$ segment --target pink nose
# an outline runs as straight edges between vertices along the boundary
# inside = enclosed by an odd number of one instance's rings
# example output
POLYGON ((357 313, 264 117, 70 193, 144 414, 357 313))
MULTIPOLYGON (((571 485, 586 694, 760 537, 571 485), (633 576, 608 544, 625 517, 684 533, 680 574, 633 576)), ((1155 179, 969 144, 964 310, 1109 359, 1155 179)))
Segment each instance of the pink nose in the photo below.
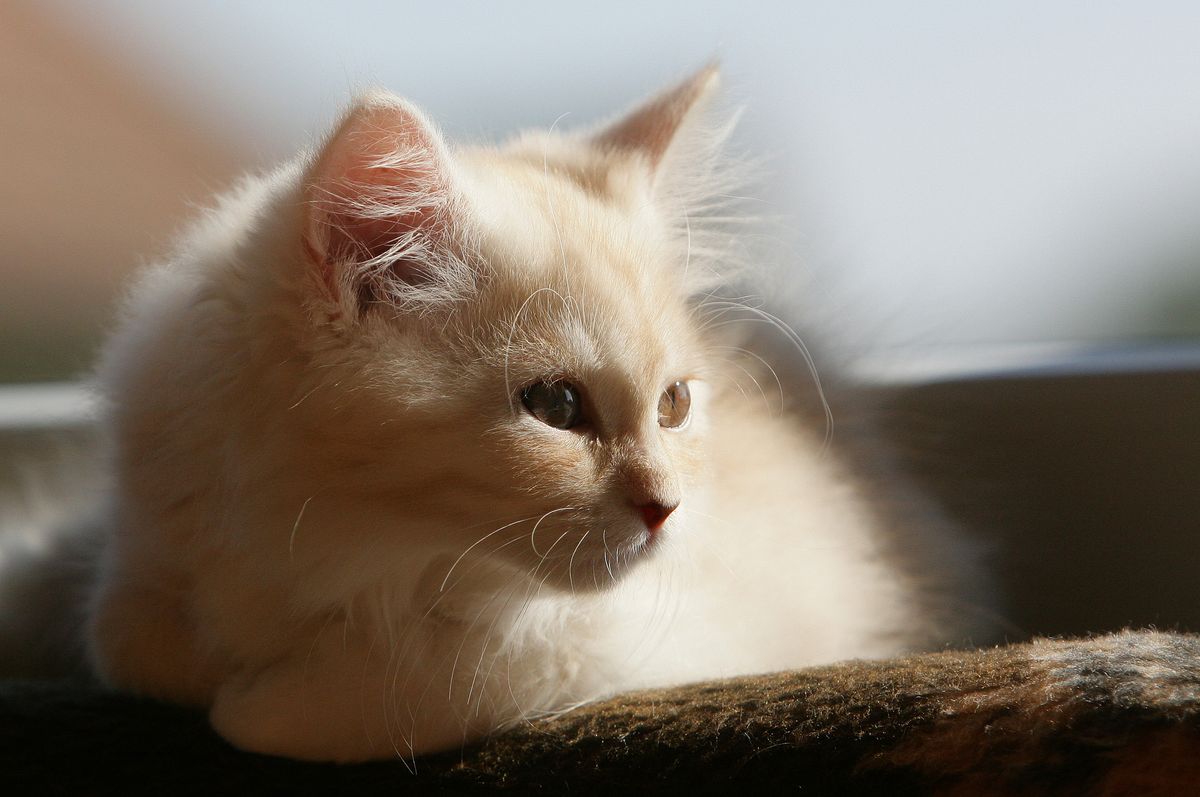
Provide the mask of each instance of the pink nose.
POLYGON ((662 527, 666 520, 677 507, 677 504, 671 505, 665 505, 652 501, 637 506, 643 517, 645 523, 648 529, 653 532, 658 530, 662 527))

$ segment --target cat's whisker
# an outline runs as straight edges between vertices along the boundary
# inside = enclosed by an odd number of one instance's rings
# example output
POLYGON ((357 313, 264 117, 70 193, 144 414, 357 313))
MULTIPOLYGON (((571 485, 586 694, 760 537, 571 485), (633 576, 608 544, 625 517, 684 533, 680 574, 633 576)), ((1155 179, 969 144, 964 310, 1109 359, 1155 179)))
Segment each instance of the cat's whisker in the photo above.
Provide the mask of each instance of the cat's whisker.
MULTIPOLYGON (((380 697, 382 704, 382 710, 384 718, 384 729, 387 735, 389 745, 396 759, 401 761, 410 774, 415 774, 414 767, 409 765, 408 754, 402 752, 400 745, 406 743, 411 754, 413 748, 410 740, 406 739, 399 727, 399 721, 395 719, 396 707, 389 698, 387 689, 385 684, 384 693, 380 697)), ((390 669, 390 659, 388 665, 390 669)))
POLYGON ((612 568, 612 564, 609 557, 611 553, 607 541, 607 527, 603 531, 603 558, 604 564, 610 578, 611 584, 617 584, 617 578, 612 568))
POLYGON ((716 521, 730 528, 735 528, 734 524, 727 520, 711 513, 707 513, 692 506, 680 505, 676 511, 681 511, 686 514, 690 514, 716 521))
POLYGON ((585 531, 573 550, 568 563, 567 570, 570 583, 571 592, 575 593, 574 574, 574 569, 573 565, 575 557, 579 549, 590 534, 590 529, 585 531))
MULTIPOLYGON (((510 594, 500 612, 497 612, 494 620, 487 630, 483 641, 468 690, 466 701, 469 710, 470 705, 477 683, 481 684, 480 701, 476 705, 477 712, 482 700, 482 684, 488 683, 496 661, 499 657, 498 651, 491 651, 491 640, 497 622, 508 606, 512 599, 512 595, 510 594), (483 662, 487 656, 489 652, 493 653, 488 673, 481 681, 479 678, 483 662)), ((509 632, 520 630, 521 613, 513 622, 509 632)), ((531 588, 532 580, 520 582, 514 586, 519 586, 522 582, 526 587, 526 596, 528 596, 531 588)), ((515 589, 509 591, 515 594, 515 589)))
POLYGON ((313 653, 318 645, 321 637, 329 626, 335 616, 335 612, 330 612, 317 630, 309 647, 302 666, 302 671, 307 672, 313 653))
MULTIPOLYGON (((466 644, 470 641, 472 632, 484 614, 491 610, 493 603, 497 600, 501 593, 497 592, 481 607, 462 636, 462 641, 458 647, 451 665, 447 698, 448 702, 453 706, 453 696, 455 680, 458 664, 466 644)), ((514 575, 511 586, 503 594, 510 595, 522 582, 522 578, 518 575, 514 575)), ((497 619, 501 616, 501 612, 496 612, 489 630, 493 627, 497 619)), ((481 656, 486 653, 486 639, 485 644, 481 646, 481 656)), ((470 698, 470 693, 468 693, 468 703, 470 698)))
POLYGON ((550 553, 559 542, 569 534, 570 534, 573 529, 569 528, 562 532, 552 545, 547 550, 546 554, 540 557, 541 563, 545 563, 549 558, 550 553))
POLYGON ((691 309, 691 317, 695 318, 703 314, 706 320, 724 317, 734 312, 742 307, 742 303, 757 298, 750 295, 734 296, 728 296, 713 290, 699 298, 693 305, 691 309))
MULTIPOLYGON (((695 541, 700 545, 706 548, 714 559, 718 563, 728 571, 730 575, 736 578, 740 578, 728 562, 724 552, 719 545, 715 544, 703 534, 693 535, 695 541)), ((733 524, 718 517, 704 513, 693 508, 687 509, 681 506, 676 511, 684 511, 684 515, 693 514, 719 522, 729 528, 736 528, 733 524)))
POLYGON ((376 647, 380 633, 378 628, 373 633, 364 659, 362 675, 359 685, 359 700, 362 717, 363 732, 371 749, 375 746, 374 738, 367 720, 367 708, 366 704, 367 684, 371 657, 376 647))
MULTIPOLYGON (((542 515, 535 524, 529 535, 531 548, 536 556, 544 560, 546 557, 537 550, 535 542, 535 537, 541 522, 551 515, 559 512, 575 510, 576 507, 567 506, 552 510, 542 515)), ((548 549, 546 555, 548 555, 550 549, 548 549)), ((552 543, 551 549, 555 546, 552 543)), ((556 539, 554 544, 558 544, 556 539)))
POLYGON ((712 293, 704 298, 696 307, 696 315, 703 315, 700 328, 705 331, 715 328, 716 322, 726 320, 734 323, 746 320, 737 314, 741 312, 747 312, 761 307, 763 301, 761 297, 749 294, 737 296, 729 296, 716 293, 712 293))
POLYGON ((482 641, 478 644, 479 655, 474 667, 464 704, 466 714, 470 714, 470 706, 476 683, 476 679, 483 660, 488 654, 493 631, 500 618, 505 614, 505 610, 522 581, 515 577, 510 586, 502 592, 498 592, 486 603, 484 608, 476 615, 456 652, 451 666, 447 692, 447 699, 452 709, 458 711, 452 700, 457 680, 458 666, 467 643, 471 638, 471 633, 484 613, 492 612, 493 617, 486 630, 482 641), (505 596, 504 604, 499 611, 492 611, 492 606, 501 595, 505 596))
POLYGON ((601 571, 596 565, 594 561, 590 561, 587 570, 590 574, 593 583, 592 587, 594 591, 599 592, 602 588, 600 582, 600 577, 601 571))
MULTIPOLYGON (((440 593, 423 614, 421 620, 428 618, 439 603, 447 597, 453 589, 453 584, 451 589, 440 593)), ((477 618, 487 611, 502 593, 496 592, 483 605, 477 618)), ((421 649, 412 659, 417 660, 421 659, 424 651, 432 642, 432 635, 427 634, 421 649)), ((505 547, 523 540, 524 534, 499 545, 492 550, 493 554, 505 547)), ((409 640, 405 643, 406 652, 411 643, 412 634, 421 627, 419 622, 410 626, 409 640)), ((463 648, 469 639, 469 635, 464 635, 463 639, 455 658, 455 664, 463 648)), ((484 562, 478 561, 461 576, 459 581, 484 562)), ((450 693, 452 696, 454 676, 452 669, 450 681, 450 693)), ((411 676, 411 668, 410 673, 403 686, 399 691, 406 689, 411 676)), ((398 671, 393 681, 393 691, 396 691, 398 675, 398 671)), ((512 580, 515 584, 520 580, 520 574, 514 574, 512 580)), ((460 582, 456 581, 455 585, 460 582)))
POLYGON ((736 346, 724 347, 726 346, 713 347, 724 350, 731 350, 748 356, 756 360, 764 366, 769 372, 775 381, 780 399, 779 413, 783 413, 785 409, 785 391, 781 379, 773 366, 765 359, 759 355, 743 347, 736 346))
MULTIPOLYGON (((483 679, 483 683, 491 682, 491 674, 502 653, 509 663, 509 671, 511 675, 511 659, 515 648, 514 637, 522 633, 521 616, 519 611, 517 615, 510 624, 508 630, 508 640, 493 654, 488 672, 483 679)), ((532 578, 524 581, 526 589, 522 601, 523 606, 529 600, 533 585, 532 578)), ((518 705, 520 701, 516 696, 510 679, 506 686, 506 690, 513 701, 514 706, 518 705)), ((481 691, 479 700, 476 704, 476 712, 481 707, 482 703, 483 692, 481 691)), ((477 666, 473 679, 477 677, 482 662, 482 658, 477 666)), ((511 597, 505 601, 504 611, 508 606, 511 601, 511 597)), ((490 641, 491 631, 489 631, 489 643, 490 641)), ((524 714, 523 709, 519 714, 524 714)))
MULTIPOLYGON (((529 517, 520 519, 504 525, 496 529, 481 537, 464 550, 454 562, 448 570, 439 587, 439 592, 444 591, 451 574, 461 561, 473 550, 479 545, 496 534, 521 523, 532 519, 537 516, 531 516, 529 517)), ((546 516, 542 515, 538 522, 546 516)), ((536 532, 536 524, 533 531, 536 532)))
MULTIPOLYGON (((486 559, 481 558, 460 574, 459 578, 447 589, 440 590, 435 599, 431 601, 419 621, 427 620, 436 608, 453 592, 454 587, 461 583, 472 573, 486 563, 486 559)), ((525 535, 520 535, 497 545, 488 552, 488 557, 493 556, 504 548, 522 541, 525 535)))
POLYGON ((296 534, 306 509, 316 494, 310 496, 304 501, 294 522, 289 537, 288 550, 290 558, 294 557, 294 546, 296 534))
POLYGON ((726 382, 734 387, 743 398, 749 400, 749 395, 741 384, 733 375, 723 372, 719 372, 719 376, 726 382))
POLYGON ((659 570, 652 609, 644 637, 648 645, 653 644, 648 640, 652 640, 662 627, 661 623, 664 618, 663 606, 664 600, 664 595, 671 595, 670 590, 667 589, 673 569, 668 558, 667 567, 659 570))
MULTIPOLYGON (((515 574, 510 587, 504 593, 506 597, 504 605, 499 612, 496 612, 493 620, 486 633, 481 649, 480 659, 476 666, 476 677, 482 661, 489 649, 490 639, 497 621, 504 613, 517 587, 527 584, 525 604, 512 624, 513 629, 519 628, 520 622, 529 604, 529 596, 532 590, 528 587, 536 576, 539 569, 544 565, 556 545, 569 533, 569 528, 549 547, 528 579, 515 574)), ((471 630, 477 622, 483 611, 481 611, 476 617, 464 638, 463 645, 460 646, 451 669, 451 692, 454 681, 453 673, 457 667, 458 661, 471 630)), ((484 610, 488 610, 501 594, 497 592, 487 603, 484 610)), ((468 703, 474 690, 475 678, 473 677, 471 687, 468 693, 468 703)), ((546 578, 538 586, 539 591, 546 578)), ((547 573, 547 579, 551 573, 547 573)))
POLYGON ((324 385, 319 383, 308 391, 298 400, 287 408, 288 411, 293 410, 300 406, 303 402, 324 385))
MULTIPOLYGON (((751 372, 739 363, 726 357, 726 361, 746 375, 758 390, 765 406, 769 409, 770 402, 765 391, 759 382, 751 372)), ((744 390, 742 395, 745 395, 744 390)))
POLYGON ((739 306, 754 316, 746 321, 764 323, 780 332, 793 346, 801 356, 808 369, 824 413, 826 425, 823 450, 830 446, 834 432, 834 417, 812 354, 798 333, 789 325, 773 314, 761 308, 743 304, 739 306))
MULTIPOLYGON (((476 667, 468 693, 467 699, 468 705, 474 691, 476 680, 479 674, 482 664, 483 659, 488 652, 492 634, 497 621, 503 612, 511 601, 511 596, 506 600, 501 612, 496 612, 496 616, 486 632, 479 659, 476 663, 476 667)), ((521 580, 516 584, 527 583, 526 595, 522 608, 512 622, 511 627, 514 630, 519 630, 521 622, 530 603, 531 599, 531 590, 529 587, 532 583, 533 578, 536 578, 537 571, 546 560, 544 558, 535 569, 528 581, 521 580)), ((547 557, 553 548, 565 535, 565 532, 551 547, 547 552, 547 557)), ((544 579, 538 586, 539 592, 546 579, 544 579)), ((492 667, 494 667, 495 659, 493 659, 492 667)), ((547 579, 551 573, 547 573, 547 579)), ((491 667, 488 676, 490 678, 491 667)), ((483 679, 486 683, 487 678, 483 679)))

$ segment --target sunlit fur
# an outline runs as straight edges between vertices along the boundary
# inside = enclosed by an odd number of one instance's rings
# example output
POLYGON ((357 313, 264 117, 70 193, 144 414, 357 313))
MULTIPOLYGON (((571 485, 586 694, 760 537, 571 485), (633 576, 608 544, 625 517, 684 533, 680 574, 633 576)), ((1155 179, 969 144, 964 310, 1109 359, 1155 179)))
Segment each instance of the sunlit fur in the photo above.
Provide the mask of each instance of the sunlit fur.
POLYGON ((708 71, 682 113, 649 130, 671 138, 617 149, 586 133, 531 132, 502 147, 449 148, 414 108, 384 94, 366 98, 320 152, 243 184, 193 230, 169 261, 141 278, 100 367, 115 460, 114 508, 87 621, 91 661, 104 679, 119 687, 208 708, 216 730, 245 749, 309 759, 405 758, 454 746, 505 726, 631 687, 898 652, 930 637, 911 583, 891 568, 854 482, 822 450, 821 435, 740 392, 746 380, 705 328, 704 298, 723 266, 720 234, 704 223, 706 197, 719 193, 711 145, 721 137, 692 117, 692 101, 712 90, 708 71), (522 387, 554 376, 568 379, 584 392, 586 425, 564 432, 541 423, 520 405, 522 387), (376 157, 381 184, 337 178, 339 152, 352 152, 361 119, 400 126, 405 147, 376 157), (359 233, 345 218, 416 217, 381 252, 330 243, 359 233), (692 416, 677 430, 657 425, 658 397, 676 379, 691 384, 692 416), (649 534, 635 505, 650 500, 679 505, 658 534, 649 534))

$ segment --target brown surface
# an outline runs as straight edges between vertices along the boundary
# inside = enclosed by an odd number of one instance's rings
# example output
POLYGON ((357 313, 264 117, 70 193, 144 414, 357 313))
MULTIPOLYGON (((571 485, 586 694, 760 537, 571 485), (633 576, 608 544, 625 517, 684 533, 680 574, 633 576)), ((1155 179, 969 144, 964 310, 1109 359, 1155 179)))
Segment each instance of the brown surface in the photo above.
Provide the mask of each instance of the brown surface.
POLYGON ((238 753, 211 734, 202 716, 85 687, 11 683, 0 687, 0 761, 8 782, 57 793, 402 793, 506 791, 516 794, 706 793, 933 794, 953 795, 1186 794, 1195 786, 1200 758, 1200 637, 1127 632, 1080 642, 1043 641, 983 651, 939 653, 891 661, 847 664, 627 695, 507 732, 477 748, 418 760, 415 775, 400 761, 351 766, 303 764, 238 753))

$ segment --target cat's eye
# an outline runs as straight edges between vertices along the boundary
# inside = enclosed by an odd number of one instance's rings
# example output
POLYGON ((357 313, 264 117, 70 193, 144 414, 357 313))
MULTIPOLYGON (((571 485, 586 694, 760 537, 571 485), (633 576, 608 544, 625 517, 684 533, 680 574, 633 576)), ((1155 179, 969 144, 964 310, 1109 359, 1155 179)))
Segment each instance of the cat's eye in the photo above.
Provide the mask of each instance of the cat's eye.
POLYGON ((687 420, 690 414, 691 400, 689 388, 685 381, 677 381, 668 387, 660 398, 658 406, 658 421, 660 426, 667 428, 676 428, 682 426, 687 420))
POLYGON ((569 382, 559 380, 548 382, 537 382, 526 387, 522 392, 522 402, 528 411, 539 420, 552 427, 560 429, 569 429, 578 425, 582 419, 582 404, 579 390, 569 382))

